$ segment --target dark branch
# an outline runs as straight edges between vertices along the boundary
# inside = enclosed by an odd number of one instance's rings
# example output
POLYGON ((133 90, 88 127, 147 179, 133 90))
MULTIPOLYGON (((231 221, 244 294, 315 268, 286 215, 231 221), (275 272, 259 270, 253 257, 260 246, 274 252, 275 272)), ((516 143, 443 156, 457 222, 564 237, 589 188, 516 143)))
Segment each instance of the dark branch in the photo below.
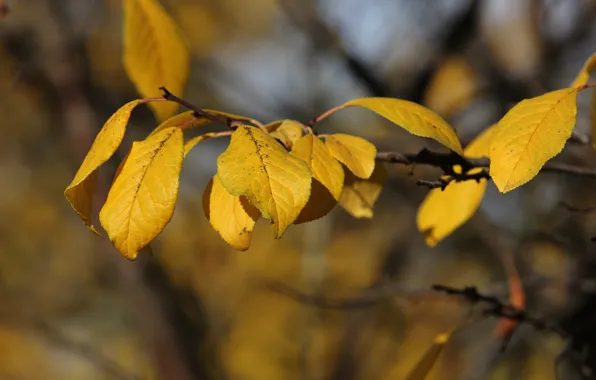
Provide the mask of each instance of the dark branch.
MULTIPOLYGON (((472 169, 477 168, 489 169, 490 161, 486 158, 464 158, 453 152, 447 153, 434 152, 427 149, 423 149, 419 152, 414 154, 406 154, 395 152, 381 152, 377 153, 376 159, 383 162, 408 165, 425 165, 440 168, 448 178, 435 181, 419 181, 418 184, 432 188, 444 188, 449 182, 456 181, 474 180, 478 181, 484 178, 489 179, 489 173, 484 171, 474 174, 467 173, 472 169), (457 165, 461 167, 461 172, 456 172, 453 167, 457 165)), ((547 162, 542 168, 540 172, 546 172, 557 173, 596 179, 596 169, 575 166, 567 164, 547 162)))
POLYGON ((565 338, 566 334, 554 325, 547 323, 544 319, 529 316, 526 311, 504 303, 500 301, 497 297, 484 295, 478 292, 476 287, 467 287, 460 289, 442 285, 433 285, 432 289, 439 292, 462 297, 467 301, 473 304, 482 303, 487 304, 489 307, 485 314, 501 318, 504 318, 531 325, 538 330, 547 331, 551 331, 565 338))
POLYGON ((435 181, 419 180, 415 183, 420 186, 425 186, 431 189, 438 188, 444 190, 449 183, 454 182, 461 182, 470 180, 474 180, 479 183, 481 179, 490 179, 489 173, 483 169, 482 171, 475 173, 468 173, 454 174, 442 177, 435 181))
POLYGON ((170 92, 164 87, 159 88, 163 93, 163 98, 169 101, 175 102, 194 112, 195 117, 199 117, 208 119, 216 123, 221 123, 227 125, 229 124, 229 120, 227 118, 216 115, 209 114, 209 113, 197 107, 183 99, 175 95, 170 92))

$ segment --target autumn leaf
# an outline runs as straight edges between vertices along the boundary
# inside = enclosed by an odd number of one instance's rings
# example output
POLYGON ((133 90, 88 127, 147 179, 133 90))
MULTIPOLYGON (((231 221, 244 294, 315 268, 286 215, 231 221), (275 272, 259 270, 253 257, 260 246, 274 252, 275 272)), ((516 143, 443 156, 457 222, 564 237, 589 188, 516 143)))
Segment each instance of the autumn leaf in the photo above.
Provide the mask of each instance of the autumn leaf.
POLYGON ((361 179, 349 172, 345 172, 344 186, 339 201, 340 205, 355 218, 365 218, 370 219, 373 215, 373 207, 382 190, 382 187, 387 177, 387 172, 385 166, 381 163, 377 163, 373 172, 368 179, 361 179))
POLYGON ((428 376, 439 358, 442 351, 452 335, 452 331, 440 334, 435 337, 431 345, 424 354, 408 375, 406 380, 425 380, 428 376))
POLYGON ((183 157, 183 138, 182 131, 178 128, 171 128, 162 131, 139 142, 134 142, 128 158, 108 194, 107 200, 100 213, 100 220, 114 246, 128 259, 134 260, 140 250, 152 241, 164 228, 172 217, 178 193, 179 179, 183 157))
POLYGON ((412 134, 418 136, 431 138, 459 154, 463 154, 460 142, 451 126, 437 114, 430 110, 416 103, 404 100, 389 98, 370 97, 352 100, 344 104, 340 108, 359 106, 367 108, 394 123, 400 126, 412 134))
POLYGON ((571 135, 575 125, 577 109, 576 104, 578 90, 574 88, 568 88, 547 93, 537 97, 524 100, 516 105, 499 121, 491 139, 490 156, 490 175, 498 189, 503 193, 510 191, 530 181, 540 170, 545 163, 560 152, 571 135))
POLYGON ((570 87, 577 87, 585 85, 589 81, 591 71, 596 67, 596 54, 593 54, 584 64, 577 76, 572 83, 570 87))
POLYGON ((467 105, 472 102, 478 94, 478 80, 477 75, 473 68, 465 57, 458 55, 454 55, 448 57, 439 67, 431 79, 424 97, 424 104, 442 116, 448 118, 460 111, 467 105))
POLYGON ((285 120, 277 120, 264 125, 264 126, 267 131, 271 133, 272 132, 276 130, 285 120))
POLYGON ((204 192, 203 198, 203 202, 205 213, 212 226, 229 245, 238 250, 244 251, 249 248, 252 231, 257 220, 260 216, 260 212, 245 199, 241 202, 241 197, 231 195, 223 186, 216 174, 210 181, 204 192))
POLYGON ((295 142, 291 153, 306 162, 312 173, 313 178, 317 180, 326 187, 337 201, 339 198, 343 187, 344 175, 343 168, 333 156, 325 144, 318 137, 313 134, 307 134, 295 142))
POLYGON ((296 220, 295 224, 311 221, 325 216, 335 205, 339 199, 342 191, 344 179, 344 171, 340 163, 333 157, 325 144, 316 136, 312 134, 307 134, 295 142, 292 149, 291 154, 303 160, 311 170, 313 178, 311 194, 309 201, 296 220))
POLYGON ((332 156, 342 163, 355 175, 360 178, 365 179, 370 177, 374 169, 375 165, 376 147, 368 141, 358 137, 345 134, 335 134, 325 137, 325 143, 332 156))
POLYGON ((135 100, 124 105, 110 117, 96 137, 88 153, 72 181, 65 190, 64 194, 74 210, 82 219, 85 224, 95 233, 99 234, 91 222, 92 201, 95 188, 96 176, 96 170, 104 163, 111 158, 120 145, 123 139, 128 121, 132 111, 141 101, 135 100))
POLYGON ((278 126, 274 127, 269 135, 281 141, 288 149, 292 149, 293 144, 302 137, 303 129, 303 125, 299 122, 292 120, 283 120, 278 126))
MULTIPOLYGON (((174 21, 165 11, 157 0, 123 0, 124 24, 123 30, 124 38, 124 48, 123 63, 127 74, 141 95, 146 98, 160 96, 159 88, 164 86, 174 93, 182 94, 189 74, 190 55, 179 29, 174 21)), ((169 117, 179 106, 173 102, 150 103, 150 105, 158 121, 162 121, 169 117)))
POLYGON ((253 118, 246 116, 235 114, 230 113, 217 110, 207 109, 205 109, 201 110, 208 114, 216 116, 219 116, 225 119, 244 122, 250 124, 252 124, 256 121, 253 118))
POLYGON ((250 202, 258 209, 265 218, 271 219, 276 238, 281 238, 288 226, 294 222, 309 199, 311 186, 311 172, 306 163, 302 160, 292 155, 276 140, 259 129, 248 126, 239 126, 233 134, 230 144, 224 153, 219 156, 217 161, 218 175, 223 185, 230 194, 237 196, 246 196, 250 202))
MULTIPOLYGON (((596 54, 593 54, 584 64, 577 76, 572 83, 570 87, 578 87, 586 85, 588 83, 591 73, 596 67, 596 54)), ((592 137, 592 146, 595 150, 596 148, 596 91, 592 90, 592 96, 590 106, 591 135, 592 137)))
POLYGON ((181 127, 182 131, 194 128, 209 124, 212 122, 210 119, 202 117, 196 118, 193 111, 186 111, 171 117, 164 121, 156 128, 152 131, 150 135, 153 135, 165 129, 173 127, 181 127))
MULTIPOLYGON (((487 183, 486 179, 482 179, 478 182, 472 180, 457 182, 453 181, 448 184, 444 190, 437 188, 431 190, 418 209, 417 218, 417 228, 424 234, 426 244, 433 247, 472 217, 478 208, 486 190, 487 183)), ((493 125, 478 136, 464 149, 464 157, 477 158, 487 157, 492 134, 497 125, 493 125)), ((479 172, 483 169, 476 168, 470 171, 471 174, 479 172)))

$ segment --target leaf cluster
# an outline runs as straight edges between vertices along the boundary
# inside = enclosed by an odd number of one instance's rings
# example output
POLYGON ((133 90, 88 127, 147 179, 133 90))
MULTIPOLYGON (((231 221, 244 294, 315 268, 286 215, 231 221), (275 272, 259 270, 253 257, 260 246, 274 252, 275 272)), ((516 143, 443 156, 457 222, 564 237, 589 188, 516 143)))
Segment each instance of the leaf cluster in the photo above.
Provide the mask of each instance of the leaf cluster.
POLYGON ((99 214, 100 223, 117 249, 131 260, 160 233, 172 218, 178 194, 179 178, 184 158, 199 142, 213 138, 230 137, 229 147, 217 158, 217 171, 203 193, 204 211, 212 226, 228 244, 239 250, 247 250, 256 221, 261 218, 269 220, 276 238, 281 238, 290 225, 307 222, 323 217, 338 204, 356 218, 372 218, 374 204, 380 193, 387 174, 374 145, 360 137, 341 133, 329 135, 316 134, 315 124, 339 110, 351 107, 363 107, 376 113, 416 136, 434 139, 456 155, 466 159, 489 158, 489 171, 476 166, 438 165, 446 174, 437 181, 421 183, 433 188, 419 208, 416 225, 424 234, 428 245, 433 246, 469 219, 476 211, 483 197, 489 178, 503 194, 523 185, 536 176, 548 160, 560 153, 575 127, 578 92, 596 86, 588 82, 590 73, 596 64, 596 54, 590 58, 570 86, 516 104, 502 119, 479 135, 464 150, 452 127, 436 113, 418 104, 406 100, 376 97, 355 99, 333 108, 307 123, 291 120, 279 120, 266 125, 249 117, 198 108, 166 90, 163 84, 181 94, 188 78, 190 56, 184 38, 173 21, 156 0, 124 0, 124 67, 143 99, 134 100, 121 107, 103 126, 71 184, 64 190, 68 201, 90 229, 99 234, 91 222, 92 203, 98 168, 112 157, 122 142, 131 112, 140 104, 148 103, 161 123, 145 140, 135 142, 118 169, 106 201, 99 214), (222 132, 207 132, 186 140, 184 136, 189 130, 213 124, 224 123, 230 130, 222 132), (172 116, 180 104, 190 110, 172 116), (161 87, 165 93, 158 97, 155 90, 161 87))

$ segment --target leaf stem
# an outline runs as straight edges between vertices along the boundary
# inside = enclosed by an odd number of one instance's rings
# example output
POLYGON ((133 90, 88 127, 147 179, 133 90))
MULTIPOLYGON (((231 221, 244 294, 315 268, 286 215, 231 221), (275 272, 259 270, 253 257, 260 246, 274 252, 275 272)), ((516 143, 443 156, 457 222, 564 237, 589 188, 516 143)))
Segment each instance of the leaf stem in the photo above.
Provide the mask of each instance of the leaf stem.
POLYGON ((193 117, 179 125, 176 127, 183 129, 189 125, 190 125, 199 119, 198 118, 198 117, 193 115, 193 117))
POLYGON ((226 118, 210 114, 197 107, 183 99, 171 93, 164 87, 159 88, 163 93, 163 99, 177 103, 194 112, 196 117, 202 117, 210 120, 214 122, 229 125, 228 121, 226 118))
POLYGON ((156 97, 152 98, 144 98, 139 100, 140 105, 141 104, 150 102, 161 101, 165 101, 167 100, 162 97, 156 97))
POLYGON ((258 121, 254 119, 250 119, 250 122, 262 130, 264 133, 269 134, 269 132, 265 127, 263 124, 258 121))
POLYGON ((197 107, 189 102, 173 94, 164 87, 158 88, 164 93, 162 97, 156 99, 171 101, 177 103, 194 112, 196 118, 202 117, 212 121, 213 122, 223 124, 232 129, 234 129, 249 122, 251 124, 259 128, 266 133, 269 133, 262 123, 254 119, 236 119, 226 116, 213 114, 197 107))
POLYGON ((596 82, 591 82, 593 83, 588 83, 578 87, 578 91, 581 91, 587 88, 592 88, 596 87, 596 82))
POLYGON ((343 108, 344 108, 344 104, 340 104, 342 105, 336 106, 328 110, 316 117, 310 120, 306 125, 307 127, 314 128, 315 125, 335 112, 343 108))

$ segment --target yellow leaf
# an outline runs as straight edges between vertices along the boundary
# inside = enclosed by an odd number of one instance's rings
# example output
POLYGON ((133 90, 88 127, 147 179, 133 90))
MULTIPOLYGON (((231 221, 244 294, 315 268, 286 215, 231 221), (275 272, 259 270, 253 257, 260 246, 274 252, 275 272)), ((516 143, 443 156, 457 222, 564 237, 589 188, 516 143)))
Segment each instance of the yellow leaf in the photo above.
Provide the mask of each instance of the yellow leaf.
POLYGON ((325 142, 328 149, 333 156, 347 167, 357 177, 365 179, 370 177, 374 169, 375 165, 376 147, 368 141, 358 137, 345 134, 334 134, 326 137, 325 142))
MULTIPOLYGON (((338 201, 342 191, 344 178, 344 172, 342 167, 339 163, 333 156, 325 144, 316 136, 312 134, 307 134, 295 142, 291 153, 306 162, 312 173, 313 178, 321 182, 333 196, 338 201)), ((373 167, 374 165, 374 152, 373 154, 373 167)))
POLYGON ((439 114, 448 118, 461 110, 472 101, 477 96, 478 79, 474 70, 468 61, 463 56, 457 55, 448 57, 440 66, 438 70, 433 76, 424 97, 424 104, 439 114))
MULTIPOLYGON (((437 188, 431 190, 419 208, 417 216, 417 227, 425 236, 425 243, 433 248, 439 242, 468 220, 477 210, 484 195, 487 183, 486 179, 481 179, 479 183, 473 180, 449 183, 444 190, 437 188)), ((492 134, 497 125, 494 125, 484 131, 469 144, 464 151, 465 157, 476 158, 487 157, 492 134)), ((472 169, 470 174, 479 172, 483 169, 472 169)))
POLYGON ((249 117, 230 113, 220 111, 216 110, 207 109, 203 109, 203 111, 212 115, 217 116, 219 116, 228 119, 245 122, 251 124, 255 121, 254 119, 249 117))
POLYGON ((338 202, 324 185, 313 177, 311 185, 311 193, 307 203, 293 223, 294 224, 299 224, 309 222, 321 218, 326 215, 336 206, 338 202))
POLYGON ((195 118, 193 111, 187 111, 182 113, 175 115, 169 118, 163 122, 156 128, 151 132, 150 136, 155 134, 165 129, 173 127, 179 127, 184 126, 180 129, 185 130, 190 129, 212 123, 211 120, 203 117, 195 118))
MULTIPOLYGON (((124 51, 123 62, 126 73, 142 96, 147 98, 161 95, 159 87, 164 86, 173 93, 178 95, 183 93, 189 73, 190 56, 182 36, 175 22, 165 11, 157 0, 123 0, 124 22, 123 32, 124 36, 124 51)), ((157 102, 150 105, 158 121, 162 121, 174 113, 178 106, 175 102, 157 102)))
POLYGON ((184 145, 184 156, 185 158, 192 148, 200 142, 204 140, 208 139, 214 136, 216 134, 212 132, 210 132, 195 137, 187 141, 184 145))
POLYGON ((100 213, 100 221, 115 247, 128 259, 134 260, 140 250, 152 241, 164 228, 172 217, 178 193, 179 179, 183 157, 183 138, 182 131, 178 128, 171 128, 162 131, 142 141, 134 143, 120 174, 115 180, 109 192, 107 200, 100 213))
POLYGON ((369 179, 361 179, 348 172, 345 175, 344 186, 339 201, 340 205, 349 213, 356 218, 365 218, 370 219, 373 215, 373 206, 381 192, 382 188, 387 176, 386 167, 381 163, 377 163, 373 172, 369 179))
POLYGON ((280 143, 270 136, 257 128, 246 126, 239 126, 233 134, 229 147, 218 158, 217 162, 219 178, 226 189, 233 195, 246 197, 258 209, 265 218, 271 219, 276 238, 280 238, 289 225, 293 223, 309 199, 311 186, 311 172, 306 163, 300 159, 290 154, 280 143))
POLYGON ((585 85, 588 81, 590 76, 591 71, 596 67, 596 54, 593 54, 585 63, 582 68, 580 72, 577 76, 572 83, 570 87, 577 87, 585 85))
MULTIPOLYGON (((210 124, 215 122, 211 118, 202 116, 198 117, 194 117, 194 111, 186 111, 169 118, 163 122, 155 129, 151 133, 151 135, 171 127, 179 127, 184 131, 210 124)), ((204 112, 214 116, 218 116, 227 119, 231 119, 239 121, 244 121, 250 123, 254 121, 251 118, 215 110, 203 109, 204 112)))
POLYGON ((516 105, 499 121, 491 139, 490 156, 490 175, 498 189, 503 193, 507 192, 531 180, 548 160, 558 154, 563 148, 575 125, 577 109, 576 104, 578 90, 574 88, 568 88, 547 93, 541 96, 524 100, 516 105))
POLYGON ((452 332, 446 332, 448 333, 443 333, 436 336, 431 345, 424 354, 408 375, 406 380, 425 380, 428 376, 439 358, 442 351, 451 336, 452 332))
POLYGON ((341 107, 346 107, 359 106, 367 108, 392 122, 397 124, 412 134, 418 136, 431 138, 459 154, 463 154, 460 142, 451 126, 437 114, 430 110, 413 102, 398 99, 388 98, 359 98, 346 103, 341 107))
POLYGON ((199 2, 176 2, 171 4, 174 15, 179 22, 181 27, 189 39, 195 57, 206 57, 216 45, 217 39, 225 28, 220 22, 219 18, 212 13, 211 7, 207 4, 199 2))
POLYGON ((121 161, 116 170, 112 181, 112 186, 113 184, 120 174, 124 165, 126 162, 130 154, 130 149, 121 161))
POLYGON ((291 154, 305 161, 312 172, 313 179, 311 191, 311 195, 308 202, 294 223, 297 224, 310 221, 321 218, 333 209, 340 197, 342 191, 344 179, 344 171, 340 163, 333 157, 324 143, 316 136, 312 134, 307 134, 295 142, 292 149, 291 154))
POLYGON ((272 132, 282 124, 285 120, 279 120, 268 123, 264 126, 267 131, 272 132))
POLYGON ((293 120, 283 120, 269 135, 280 140, 288 149, 292 149, 293 144, 302 137, 303 127, 301 123, 293 120))
POLYGON ((96 137, 93 144, 71 183, 69 184, 64 193, 72 207, 92 231, 99 234, 91 222, 90 218, 92 209, 92 202, 96 179, 96 170, 114 154, 120 145, 124 136, 125 130, 132 111, 141 101, 135 100, 126 104, 110 117, 96 137))
POLYGON ((240 197, 231 195, 223 186, 216 174, 210 181, 204 192, 203 198, 203 202, 205 213, 210 222, 213 227, 227 243, 236 249, 244 251, 249 248, 251 235, 252 231, 257 220, 260 216, 260 212, 246 200, 242 202, 240 197))

